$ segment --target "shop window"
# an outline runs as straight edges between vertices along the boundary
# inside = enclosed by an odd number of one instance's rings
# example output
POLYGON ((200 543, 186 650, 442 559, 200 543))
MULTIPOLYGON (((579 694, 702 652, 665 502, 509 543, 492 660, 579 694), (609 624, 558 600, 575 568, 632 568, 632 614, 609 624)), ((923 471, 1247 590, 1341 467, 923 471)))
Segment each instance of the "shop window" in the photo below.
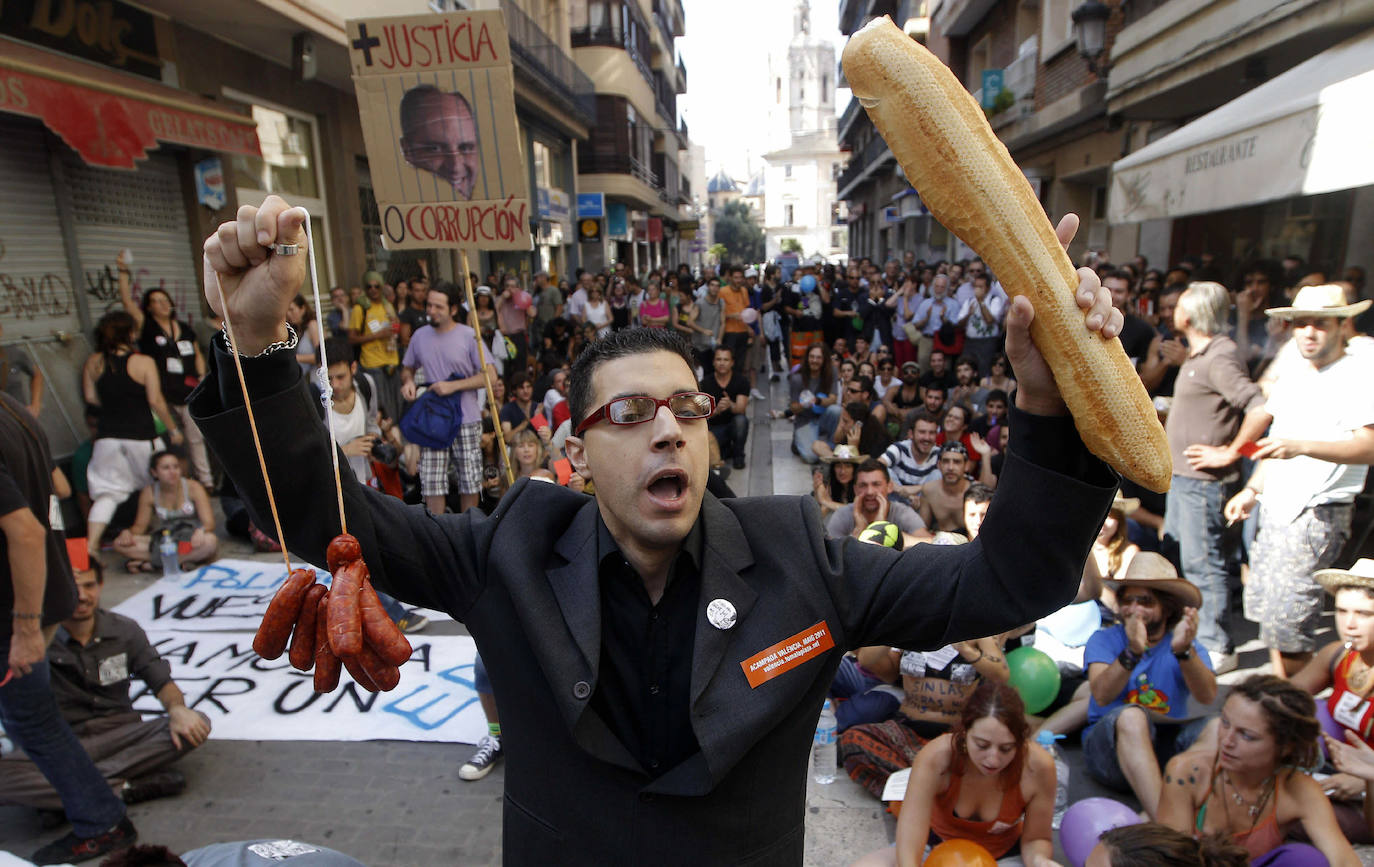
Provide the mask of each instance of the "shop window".
POLYGON ((1072 39, 1072 29, 1071 10, 1078 0, 1044 0, 1042 7, 1041 36, 1040 44, 1042 61, 1047 59, 1063 47, 1066 42, 1072 39))
POLYGON ((794 205, 790 204, 786 204, 784 207, 784 225, 790 226, 794 225, 794 205))
POLYGON ((323 180, 317 119, 313 116, 263 102, 250 95, 224 88, 223 96, 250 106, 257 127, 261 156, 232 155, 228 173, 240 203, 259 203, 270 194, 280 195, 293 204, 305 207, 311 215, 310 225, 315 247, 317 271, 322 291, 330 286, 335 272, 328 234, 329 205, 323 180))

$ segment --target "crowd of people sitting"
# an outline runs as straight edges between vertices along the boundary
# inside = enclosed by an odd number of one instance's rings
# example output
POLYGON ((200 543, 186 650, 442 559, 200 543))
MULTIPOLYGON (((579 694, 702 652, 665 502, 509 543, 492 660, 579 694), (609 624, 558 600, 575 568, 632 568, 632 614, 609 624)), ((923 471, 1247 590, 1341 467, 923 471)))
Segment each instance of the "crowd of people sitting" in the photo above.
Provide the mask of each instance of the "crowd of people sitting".
MULTIPOLYGON (((1249 263, 1228 277, 1205 256, 1162 271, 1144 261, 1095 266, 1126 320, 1120 339, 1166 426, 1176 474, 1167 496, 1125 482, 1094 543, 1075 602, 1024 629, 929 650, 864 647, 843 662, 834 686, 843 768, 877 798, 892 772, 912 767, 894 849, 870 854, 862 863, 920 864, 927 845, 957 836, 1040 865, 1053 859, 1054 763, 1032 734, 1079 736, 1090 777, 1136 801, 1154 824, 1103 841, 1094 864, 1134 865, 1139 851, 1159 851, 1160 863, 1227 864, 1279 850, 1292 834, 1307 840, 1331 863, 1354 864, 1350 841, 1374 840, 1374 705, 1374 561, 1353 562, 1370 528, 1363 491, 1374 454, 1374 395, 1363 272, 1310 272, 1297 258, 1249 263), (1023 646, 1047 653, 1061 674, 1058 696, 1030 716, 1012 683, 1008 654, 1023 646), (1243 598, 1245 617, 1257 623, 1272 674, 1249 678, 1225 694, 1216 676, 1237 666, 1231 602, 1243 598), (1325 596, 1335 603, 1337 638, 1317 647, 1325 596)), ((298 360, 358 480, 434 511, 492 510, 515 481, 528 477, 595 495, 566 459, 568 366, 588 344, 619 328, 675 329, 694 347, 701 391, 711 397, 712 491, 727 496, 729 474, 748 465, 751 422, 790 426, 792 452, 812 470, 812 491, 830 536, 870 539, 874 523, 895 525, 887 544, 974 544, 1001 473, 1018 383, 1001 344, 1009 297, 981 260, 928 263, 905 258, 835 266, 686 268, 632 274, 624 265, 554 281, 545 273, 472 275, 474 311, 460 285, 417 274, 366 273, 360 287, 332 289, 322 322, 302 297, 289 311, 298 360), (763 391, 786 380, 786 399, 763 391)), ((94 437, 77 452, 73 481, 97 565, 103 539, 132 572, 158 568, 163 532, 179 542, 183 564, 217 557, 213 495, 219 495, 227 531, 271 548, 226 479, 217 481, 184 404, 206 366, 208 336, 178 320, 167 293, 152 289, 135 303, 121 262, 122 307, 102 317, 82 379, 94 437)), ((479 657, 476 681, 490 729, 459 776, 481 780, 501 757, 499 719, 479 657)), ((386 599, 398 623, 413 615, 386 599)))

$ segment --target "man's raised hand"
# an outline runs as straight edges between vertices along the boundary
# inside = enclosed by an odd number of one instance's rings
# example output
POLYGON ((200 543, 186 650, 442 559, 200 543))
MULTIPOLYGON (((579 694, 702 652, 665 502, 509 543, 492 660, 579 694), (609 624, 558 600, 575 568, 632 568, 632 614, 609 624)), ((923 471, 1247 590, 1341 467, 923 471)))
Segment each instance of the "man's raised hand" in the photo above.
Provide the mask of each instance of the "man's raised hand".
POLYGON ((243 205, 238 211, 236 220, 223 223, 204 243, 204 278, 206 299, 212 309, 227 317, 241 354, 252 356, 273 342, 286 339, 285 316, 290 300, 299 292, 305 276, 307 249, 304 225, 307 215, 302 208, 293 208, 279 196, 271 195, 258 207, 243 205), (278 243, 299 245, 299 254, 290 256, 274 253, 272 247, 278 243), (228 309, 222 309, 220 294, 221 286, 228 309))

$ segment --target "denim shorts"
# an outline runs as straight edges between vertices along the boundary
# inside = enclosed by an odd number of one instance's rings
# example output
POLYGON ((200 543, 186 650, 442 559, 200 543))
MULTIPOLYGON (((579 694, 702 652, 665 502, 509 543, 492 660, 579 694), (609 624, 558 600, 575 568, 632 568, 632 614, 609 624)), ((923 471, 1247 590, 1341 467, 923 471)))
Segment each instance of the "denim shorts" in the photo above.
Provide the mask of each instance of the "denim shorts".
POLYGON ((1161 768, 1175 755, 1184 751, 1195 742, 1208 722, 1206 717, 1194 720, 1173 722, 1133 705, 1122 704, 1110 710, 1085 731, 1082 737, 1082 746, 1086 770, 1093 780, 1123 793, 1131 793, 1131 787, 1122 770, 1116 752, 1116 723, 1121 713, 1129 708, 1136 707, 1145 715, 1154 745, 1156 759, 1161 768))

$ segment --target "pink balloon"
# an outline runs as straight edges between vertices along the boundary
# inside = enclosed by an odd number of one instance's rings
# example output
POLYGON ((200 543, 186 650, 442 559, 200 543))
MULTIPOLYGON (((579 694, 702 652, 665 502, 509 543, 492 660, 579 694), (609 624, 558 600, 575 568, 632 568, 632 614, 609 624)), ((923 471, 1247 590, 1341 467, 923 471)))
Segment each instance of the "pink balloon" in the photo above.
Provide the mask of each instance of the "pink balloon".
POLYGON ((758 320, 758 311, 751 307, 741 311, 740 316, 741 321, 747 324, 752 324, 758 320))

